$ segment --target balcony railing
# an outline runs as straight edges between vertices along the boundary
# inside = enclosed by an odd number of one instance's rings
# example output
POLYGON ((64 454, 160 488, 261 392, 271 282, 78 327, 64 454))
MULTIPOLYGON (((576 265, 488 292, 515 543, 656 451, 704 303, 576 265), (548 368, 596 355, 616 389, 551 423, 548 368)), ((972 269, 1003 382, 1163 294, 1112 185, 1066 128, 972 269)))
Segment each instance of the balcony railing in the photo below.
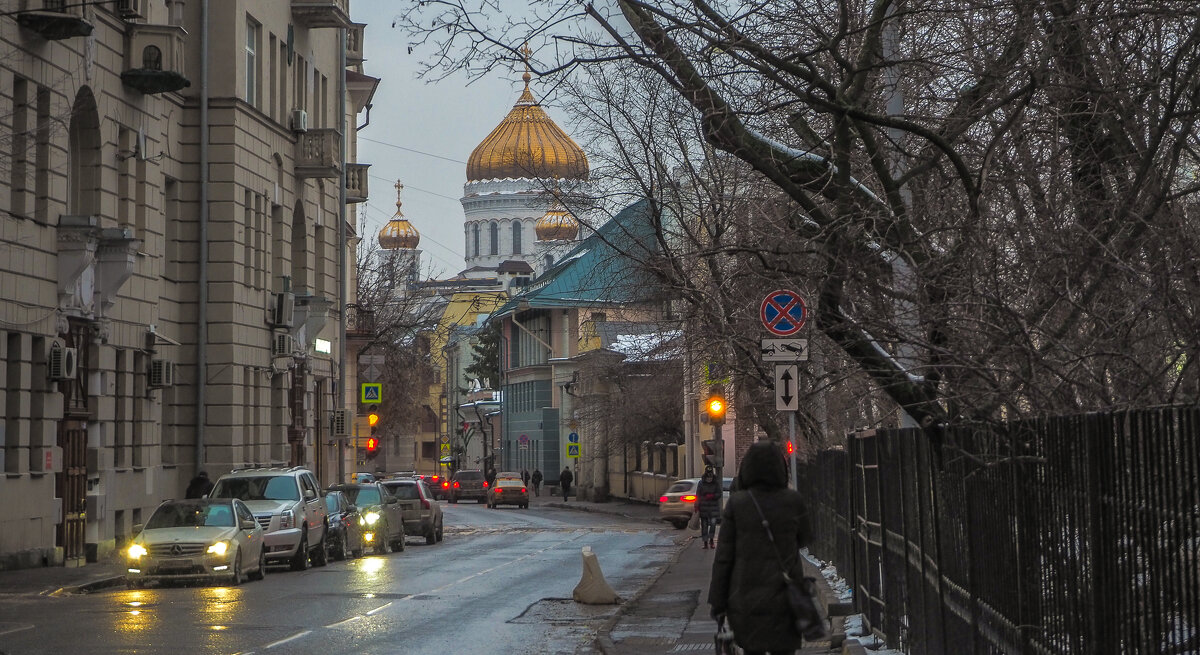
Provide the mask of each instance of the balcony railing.
POLYGON ((349 16, 347 6, 348 0, 292 0, 292 14, 297 23, 309 28, 343 28, 352 26, 349 16))
POLYGON ((375 329, 375 318, 374 311, 362 308, 354 304, 349 304, 346 308, 346 328, 347 340, 365 340, 371 337, 375 329))
POLYGON ((298 135, 295 159, 295 175, 300 178, 335 178, 340 176, 342 167, 339 136, 336 130, 329 128, 312 129, 298 135))
POLYGON ((364 36, 366 24, 360 23, 353 23, 347 31, 346 50, 347 65, 361 64, 364 60, 364 36))
POLYGON ((369 164, 349 163, 346 166, 346 204, 365 202, 368 198, 368 174, 369 164))

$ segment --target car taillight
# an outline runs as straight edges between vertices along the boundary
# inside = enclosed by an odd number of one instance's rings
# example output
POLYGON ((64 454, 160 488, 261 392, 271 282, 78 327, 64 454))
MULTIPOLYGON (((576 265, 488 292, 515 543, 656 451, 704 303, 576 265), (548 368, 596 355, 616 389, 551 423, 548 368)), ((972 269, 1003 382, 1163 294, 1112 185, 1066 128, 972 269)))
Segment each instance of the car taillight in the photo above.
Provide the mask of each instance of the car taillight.
POLYGON ((460 485, 458 481, 456 481, 453 483, 453 487, 457 489, 458 488, 460 488, 460 485))
POLYGON ((484 481, 483 484, 483 488, 485 488, 485 490, 489 486, 487 481, 484 481))
POLYGON ((669 501, 668 497, 664 495, 660 497, 659 502, 661 503, 665 503, 669 501))
POLYGON ((440 476, 435 475, 431 477, 431 480, 436 484, 439 479, 440 479, 440 476))
POLYGON ((429 500, 425 499, 422 499, 421 502, 423 508, 426 509, 431 509, 431 505, 429 500))
POLYGON ((442 484, 442 486, 444 489, 449 488, 450 485, 449 481, 443 481, 442 484))
POLYGON ((527 493, 527 489, 526 488, 522 488, 522 493, 527 493))
POLYGON ((693 495, 685 495, 680 499, 684 502, 694 502, 697 500, 697 496, 693 495))

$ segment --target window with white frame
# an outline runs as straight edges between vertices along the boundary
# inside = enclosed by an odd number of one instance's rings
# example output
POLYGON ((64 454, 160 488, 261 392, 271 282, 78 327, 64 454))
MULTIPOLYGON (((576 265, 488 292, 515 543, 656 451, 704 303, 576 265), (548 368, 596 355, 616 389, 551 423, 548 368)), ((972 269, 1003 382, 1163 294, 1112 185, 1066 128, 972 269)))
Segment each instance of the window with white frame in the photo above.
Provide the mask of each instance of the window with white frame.
POLYGON ((246 61, 246 76, 245 99, 250 105, 258 106, 258 77, 257 70, 258 64, 257 57, 261 28, 254 20, 248 18, 246 28, 246 41, 245 45, 246 61))

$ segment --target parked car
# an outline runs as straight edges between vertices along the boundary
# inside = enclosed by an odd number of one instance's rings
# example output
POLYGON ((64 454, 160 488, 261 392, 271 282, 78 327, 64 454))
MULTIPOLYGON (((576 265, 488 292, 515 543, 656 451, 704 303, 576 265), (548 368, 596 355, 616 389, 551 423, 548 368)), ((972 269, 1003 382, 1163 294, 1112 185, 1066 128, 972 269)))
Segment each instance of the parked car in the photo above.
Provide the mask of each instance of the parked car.
POLYGON ((235 470, 220 477, 209 494, 211 498, 236 498, 245 502, 264 531, 268 562, 276 560, 289 562, 293 570, 306 570, 310 565, 323 566, 327 563, 325 540, 328 522, 326 506, 321 494, 319 485, 313 473, 302 467, 285 468, 259 468, 235 470))
MULTIPOLYGON (((677 479, 659 499, 659 513, 661 519, 670 523, 677 529, 684 529, 695 510, 697 498, 696 493, 700 478, 677 479)), ((723 482, 723 502, 728 499, 733 477, 724 477, 723 482)))
POLYGON ((433 496, 432 492, 423 480, 415 478, 385 480, 384 485, 397 499, 402 508, 405 534, 425 535, 427 545, 443 540, 443 511, 433 496))
POLYGON ((486 503, 488 484, 482 471, 477 469, 465 469, 454 472, 449 485, 449 497, 451 504, 463 499, 472 499, 479 503, 486 503))
POLYGON ((357 506, 360 515, 359 524, 361 530, 363 547, 373 549, 376 554, 381 555, 387 554, 389 546, 396 551, 403 551, 405 536, 401 507, 395 497, 378 481, 360 484, 344 484, 330 486, 329 491, 342 491, 350 502, 357 506))
POLYGON ((126 579, 131 586, 139 586, 150 580, 183 579, 227 579, 232 585, 238 585, 248 576, 252 579, 262 579, 266 572, 266 556, 263 530, 248 507, 241 500, 225 498, 206 498, 164 502, 160 504, 126 549, 126 579))
POLYGON ((326 540, 327 546, 330 556, 337 560, 345 560, 348 554, 357 557, 361 556, 363 551, 361 531, 359 523, 360 516, 357 506, 350 502, 344 493, 340 491, 328 491, 325 496, 325 500, 329 519, 329 534, 326 540))
POLYGON ((491 508, 496 508, 500 505, 515 505, 526 510, 529 505, 529 496, 527 487, 521 479, 506 478, 498 479, 488 493, 487 505, 491 508))

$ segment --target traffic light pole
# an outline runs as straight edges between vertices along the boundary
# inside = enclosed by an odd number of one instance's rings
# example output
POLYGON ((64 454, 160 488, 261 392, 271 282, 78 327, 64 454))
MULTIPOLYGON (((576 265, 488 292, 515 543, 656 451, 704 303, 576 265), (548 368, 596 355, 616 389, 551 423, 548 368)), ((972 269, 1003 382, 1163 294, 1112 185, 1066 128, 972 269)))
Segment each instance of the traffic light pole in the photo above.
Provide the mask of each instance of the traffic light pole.
POLYGON ((723 469, 724 447, 721 431, 721 424, 715 424, 713 427, 713 439, 715 442, 715 452, 721 465, 714 467, 717 481, 723 486, 723 469))

